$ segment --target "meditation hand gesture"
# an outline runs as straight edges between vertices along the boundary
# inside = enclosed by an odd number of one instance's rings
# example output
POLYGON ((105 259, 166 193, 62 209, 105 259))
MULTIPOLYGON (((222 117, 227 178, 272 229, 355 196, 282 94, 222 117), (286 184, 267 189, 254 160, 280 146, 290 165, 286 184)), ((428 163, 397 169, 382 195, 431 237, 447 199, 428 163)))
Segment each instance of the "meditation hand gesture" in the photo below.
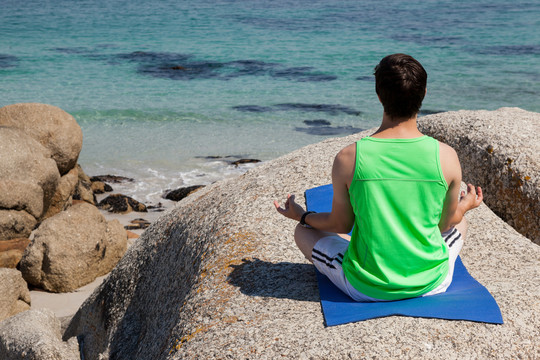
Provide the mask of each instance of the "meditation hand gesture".
POLYGON ((481 187, 476 188, 471 184, 467 184, 467 192, 461 190, 460 199, 458 205, 459 208, 461 208, 463 215, 468 211, 473 209, 477 207, 482 203, 483 199, 483 193, 481 187))
POLYGON ((279 203, 276 201, 274 201, 274 205, 277 211, 281 214, 288 218, 298 221, 300 220, 305 211, 302 207, 294 201, 295 195, 288 194, 287 199, 284 205, 284 207, 280 207, 279 203))

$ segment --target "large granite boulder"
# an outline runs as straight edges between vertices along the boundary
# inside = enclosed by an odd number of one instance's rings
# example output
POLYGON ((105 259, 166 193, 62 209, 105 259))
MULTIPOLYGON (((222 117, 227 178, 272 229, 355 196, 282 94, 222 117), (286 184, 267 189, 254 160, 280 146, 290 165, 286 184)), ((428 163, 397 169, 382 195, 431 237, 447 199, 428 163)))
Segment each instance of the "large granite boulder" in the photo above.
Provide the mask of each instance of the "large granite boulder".
POLYGON ((125 230, 117 220, 107 222, 103 216, 95 206, 81 202, 44 221, 35 232, 33 240, 26 250, 20 263, 20 268, 26 281, 35 286, 54 292, 66 292, 74 290, 93 281, 97 277, 109 272, 123 255, 127 247, 127 235, 125 230))
POLYGON ((30 294, 27 284, 18 270, 6 268, 0 268, 0 322, 5 319, 16 314, 30 309, 30 301, 31 303, 30 294))
POLYGON ((50 152, 34 139, 28 135, 17 129, 0 126, 0 240, 24 237, 28 237, 45 210, 49 207, 52 198, 56 190, 60 177, 56 164, 51 157, 50 152))
MULTIPOLYGON (((467 215, 471 227, 461 255, 470 273, 490 290, 500 305, 505 322, 502 326, 463 321, 453 321, 395 316, 326 328, 321 311, 314 267, 307 262, 294 244, 293 233, 296 223, 284 218, 275 211, 272 200, 284 200, 287 193, 295 193, 301 203, 304 190, 315 186, 329 183, 333 158, 342 147, 372 133, 374 129, 351 136, 323 141, 264 164, 237 178, 221 181, 197 191, 151 225, 128 251, 109 276, 82 305, 65 332, 64 339, 77 335, 84 344, 84 359, 173 359, 218 358, 267 359, 281 358, 318 359, 367 358, 534 358, 540 356, 540 247, 518 233, 483 205, 467 215)), ((482 117, 497 116, 488 111, 482 117)), ((519 129, 519 121, 512 125, 519 129)))
POLYGON ((450 145, 457 151, 462 164, 464 181, 482 186, 486 194, 484 201, 493 211, 523 235, 540 245, 540 113, 530 112, 516 108, 502 108, 495 111, 460 111, 437 114, 420 118, 419 125, 421 131, 450 145))
POLYGON ((70 339, 66 342, 62 341, 61 336, 61 324, 52 311, 47 309, 41 310, 30 310, 12 317, 0 323, 0 359, 7 360, 80 360, 79 346, 76 338, 70 339))
POLYGON ((75 120, 71 115, 59 108, 51 105, 34 103, 23 103, 5 106, 0 109, 0 125, 7 126, 20 129, 33 137, 50 150, 53 158, 55 160, 61 175, 63 175, 76 166, 78 157, 82 147, 82 130, 75 120))

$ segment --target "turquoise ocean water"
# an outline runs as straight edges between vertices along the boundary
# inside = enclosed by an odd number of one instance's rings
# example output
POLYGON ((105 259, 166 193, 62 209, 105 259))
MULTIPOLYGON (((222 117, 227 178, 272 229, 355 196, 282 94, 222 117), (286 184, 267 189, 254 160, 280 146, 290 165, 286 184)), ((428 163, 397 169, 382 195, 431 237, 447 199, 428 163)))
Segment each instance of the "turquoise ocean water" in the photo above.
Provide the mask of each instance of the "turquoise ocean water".
POLYGON ((423 106, 424 113, 464 109, 496 109, 503 106, 514 106, 540 113, 540 1, 450 1, 254 0, 225 1, 141 0, 24 1, 0 0, 0 106, 23 102, 40 102, 58 106, 72 114, 83 128, 84 142, 80 163, 89 175, 109 173, 134 177, 138 182, 123 191, 142 201, 157 202, 164 189, 209 182, 244 171, 208 156, 231 156, 267 160, 330 136, 340 136, 377 125, 382 113, 374 91, 372 69, 384 55, 403 51, 417 58, 428 71, 428 93, 423 106))

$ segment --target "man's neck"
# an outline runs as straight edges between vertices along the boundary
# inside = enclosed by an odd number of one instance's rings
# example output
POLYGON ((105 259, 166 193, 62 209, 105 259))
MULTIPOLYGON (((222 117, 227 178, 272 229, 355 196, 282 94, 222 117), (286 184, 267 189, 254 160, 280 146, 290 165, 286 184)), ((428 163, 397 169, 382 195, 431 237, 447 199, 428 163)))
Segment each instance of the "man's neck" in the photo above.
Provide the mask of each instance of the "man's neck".
POLYGON ((414 138, 419 137, 424 135, 417 129, 417 114, 413 117, 409 118, 393 118, 384 113, 382 123, 378 130, 371 137, 382 138, 414 138))

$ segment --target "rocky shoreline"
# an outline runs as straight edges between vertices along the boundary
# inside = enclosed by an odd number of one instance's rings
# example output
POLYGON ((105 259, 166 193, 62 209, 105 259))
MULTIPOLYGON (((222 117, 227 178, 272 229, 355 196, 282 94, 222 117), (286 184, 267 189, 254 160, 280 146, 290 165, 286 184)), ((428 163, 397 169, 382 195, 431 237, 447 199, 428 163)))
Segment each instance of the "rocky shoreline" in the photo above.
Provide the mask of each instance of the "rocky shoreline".
POLYGON ((82 131, 73 117, 59 108, 50 105, 29 103, 11 105, 0 108, 0 264, 2 271, 1 282, 15 284, 10 291, 2 292, 0 299, 3 305, 1 320, 31 306, 28 285, 52 292, 70 292, 93 281, 97 277, 108 273, 125 253, 127 246, 127 234, 122 225, 116 220, 107 221, 95 205, 95 196, 90 184, 85 183, 86 175, 76 163, 82 146, 82 131), (11 301, 16 300, 13 307, 11 301))
MULTIPOLYGON (((162 192, 165 202, 147 206, 128 196, 113 192, 117 184, 134 183, 135 179, 114 175, 101 175, 87 176, 77 161, 82 145, 82 132, 76 121, 71 115, 56 107, 44 104, 29 103, 11 105, 0 108, 0 203, 0 280, 6 286, 0 297, 1 306, 0 321, 30 308, 53 308, 56 314, 63 318, 72 316, 83 301, 102 280, 145 229, 172 205, 205 185, 191 186, 162 192), (66 294, 63 298, 55 294, 66 294)), ((260 162, 260 160, 215 156, 233 166, 260 162)))
MULTIPOLYGON (((500 326, 458 321, 410 318, 396 316, 329 328, 324 328, 313 267, 306 263, 292 242, 293 223, 286 222, 272 210, 272 201, 292 192, 301 198, 305 189, 330 182, 330 169, 334 154, 344 146, 372 132, 366 131, 346 137, 326 140, 265 163, 237 178, 224 180, 189 193, 177 206, 161 214, 128 250, 112 271, 86 300, 72 319, 64 322, 65 332, 56 317, 47 310, 24 311, 0 323, 0 356, 9 359, 32 353, 33 359, 78 359, 81 353, 85 359, 132 358, 183 359, 194 358, 350 358, 540 358, 540 283, 540 249, 535 235, 524 237, 507 224, 512 222, 520 232, 530 234, 529 229, 537 227, 540 172, 539 145, 535 138, 540 130, 540 114, 504 108, 496 111, 462 111, 424 116, 419 123, 423 132, 451 143, 457 150, 464 169, 464 179, 474 181, 486 189, 486 204, 501 202, 504 207, 519 209, 518 217, 528 219, 523 229, 511 216, 504 222, 485 205, 467 215, 470 224, 469 238, 462 252, 462 259, 473 276, 488 288, 500 305, 505 324, 500 326)), ((25 294, 17 294, 19 300, 24 302, 25 294)))

